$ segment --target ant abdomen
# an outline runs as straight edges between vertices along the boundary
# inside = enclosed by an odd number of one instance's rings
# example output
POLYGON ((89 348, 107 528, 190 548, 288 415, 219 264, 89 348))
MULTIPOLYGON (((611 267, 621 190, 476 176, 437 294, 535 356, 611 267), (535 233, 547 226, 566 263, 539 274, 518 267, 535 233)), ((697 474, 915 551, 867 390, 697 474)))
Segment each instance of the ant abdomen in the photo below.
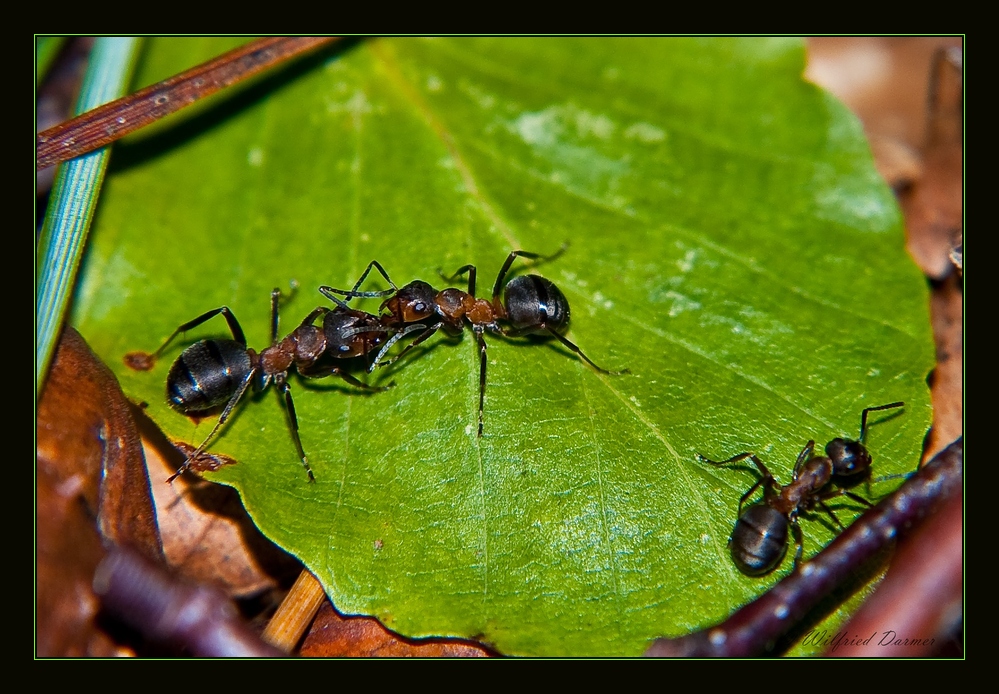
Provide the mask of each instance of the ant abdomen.
POLYGON ((788 529, 789 523, 785 515, 767 504, 750 506, 737 520, 729 541, 731 556, 738 569, 744 574, 753 577, 767 574, 780 564, 784 557, 788 546, 788 529))
POLYGON ((521 333, 543 332, 547 328, 561 334, 567 330, 570 316, 569 304, 562 292, 551 281, 537 275, 527 275, 514 278, 506 285, 504 301, 507 314, 507 319, 516 330, 521 333))
POLYGON ((226 404, 254 368, 246 346, 231 340, 202 340, 187 347, 172 365, 167 378, 167 397, 170 404, 175 410, 185 414, 200 413, 226 404))

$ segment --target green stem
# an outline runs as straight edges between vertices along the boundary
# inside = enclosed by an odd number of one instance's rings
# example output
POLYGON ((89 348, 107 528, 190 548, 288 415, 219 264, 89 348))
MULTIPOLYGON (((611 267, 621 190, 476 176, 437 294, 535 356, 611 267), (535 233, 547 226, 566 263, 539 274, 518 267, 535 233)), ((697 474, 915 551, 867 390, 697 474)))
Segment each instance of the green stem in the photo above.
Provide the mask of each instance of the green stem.
MULTIPOLYGON (((106 168, 109 149, 106 147, 62 165, 57 175, 44 224, 36 250, 36 396, 41 390, 59 336, 106 168)), ((137 38, 99 38, 95 43, 77 107, 77 113, 82 113, 121 96, 127 88, 139 42, 137 38)))

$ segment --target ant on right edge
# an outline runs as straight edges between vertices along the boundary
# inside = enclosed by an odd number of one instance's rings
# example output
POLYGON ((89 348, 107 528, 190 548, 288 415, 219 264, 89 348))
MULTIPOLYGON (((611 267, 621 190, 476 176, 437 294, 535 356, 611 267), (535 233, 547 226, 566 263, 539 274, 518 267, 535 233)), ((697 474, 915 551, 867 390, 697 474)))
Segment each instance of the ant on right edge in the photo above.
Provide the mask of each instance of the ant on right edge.
MULTIPOLYGON (((520 250, 512 251, 502 266, 495 281, 491 301, 475 298, 476 267, 470 264, 460 267, 449 280, 468 274, 468 292, 453 287, 438 291, 425 281, 415 280, 399 289, 378 264, 377 268, 395 291, 380 306, 389 312, 381 317, 381 324, 395 333, 384 345, 369 367, 369 372, 379 365, 385 366, 397 360, 442 328, 451 335, 461 335, 466 324, 471 328, 479 348, 480 358, 480 380, 478 436, 482 437, 487 358, 483 335, 487 331, 507 337, 534 335, 553 337, 600 373, 615 375, 630 373, 628 369, 612 371, 600 367, 584 354, 580 348, 564 336, 570 320, 569 302, 555 284, 543 277, 531 274, 516 277, 503 284, 516 257, 550 260, 564 252, 564 246, 550 257, 520 250), (387 360, 382 359, 392 345, 417 326, 423 331, 398 354, 387 360), (500 327, 499 320, 509 323, 510 328, 500 327)), ((339 304, 336 294, 347 298, 379 296, 385 293, 349 291, 322 285, 320 293, 339 304)))
POLYGON ((723 461, 713 461, 699 454, 699 459, 712 465, 720 466, 748 459, 755 464, 762 476, 740 499, 737 520, 729 540, 729 547, 733 561, 741 572, 749 576, 761 576, 771 572, 780 565, 787 551, 789 528, 793 534, 796 546, 794 570, 798 568, 803 550, 802 534, 798 521, 799 515, 819 507, 832 518, 842 532, 844 526, 825 502, 833 497, 844 496, 869 507, 870 502, 842 488, 853 484, 860 476, 869 473, 872 457, 863 443, 867 429, 867 420, 869 412, 903 407, 903 401, 863 409, 860 435, 857 441, 836 437, 825 446, 825 456, 813 456, 815 441, 810 439, 797 457, 790 484, 782 486, 754 453, 745 452, 723 461), (743 503, 762 485, 764 489, 763 501, 742 511, 743 503))

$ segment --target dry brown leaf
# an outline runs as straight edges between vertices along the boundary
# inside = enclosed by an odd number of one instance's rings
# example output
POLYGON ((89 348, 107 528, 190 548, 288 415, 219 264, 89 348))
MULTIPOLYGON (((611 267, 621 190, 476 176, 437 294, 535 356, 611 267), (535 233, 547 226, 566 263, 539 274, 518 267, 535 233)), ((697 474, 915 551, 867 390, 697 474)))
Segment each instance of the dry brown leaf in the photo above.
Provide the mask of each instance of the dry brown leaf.
POLYGON ((90 586, 94 570, 104 554, 103 541, 131 546, 154 560, 163 560, 138 436, 127 403, 113 374, 96 357, 74 329, 66 328, 56 352, 48 379, 39 401, 36 420, 37 512, 37 655, 46 656, 112 655, 120 651, 94 622, 100 605, 90 586))
POLYGON ((215 584, 233 598, 241 598, 290 584, 301 569, 301 564, 262 535, 247 514, 236 491, 228 487, 207 482, 194 475, 183 475, 170 483, 166 481, 184 462, 184 457, 145 416, 141 415, 139 420, 164 551, 169 565, 179 574, 191 580, 215 584))
POLYGON ((871 144, 877 167, 891 186, 898 191, 906 220, 909 252, 927 276, 938 280, 953 272, 949 254, 962 227, 963 159, 963 99, 960 69, 941 57, 947 49, 960 49, 964 43, 960 37, 862 38, 815 38, 809 40, 809 65, 805 75, 839 97, 860 117, 871 144), (936 90, 933 104, 930 98, 931 90, 936 90))
POLYGON ((934 410, 934 420, 925 449, 923 459, 928 460, 963 433, 963 293, 958 276, 953 274, 935 286, 931 298, 931 310, 936 347, 937 363, 931 379, 931 391, 934 410))
POLYGON ((452 639, 438 639, 414 640, 406 639, 388 630, 376 619, 365 617, 343 617, 327 601, 320 609, 301 648, 300 655, 312 657, 483 657, 494 655, 484 647, 474 642, 452 639))

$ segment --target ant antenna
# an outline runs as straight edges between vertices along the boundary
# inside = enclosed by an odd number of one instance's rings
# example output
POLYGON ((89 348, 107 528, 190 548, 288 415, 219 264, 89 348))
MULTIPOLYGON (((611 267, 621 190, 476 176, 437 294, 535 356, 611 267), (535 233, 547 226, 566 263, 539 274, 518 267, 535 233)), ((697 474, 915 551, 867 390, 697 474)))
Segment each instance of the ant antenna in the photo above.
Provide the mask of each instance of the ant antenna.
POLYGON ((372 260, 361 275, 351 290, 341 290, 325 285, 320 287, 319 290, 322 294, 342 307, 346 308, 345 304, 333 296, 334 293, 348 298, 372 298, 388 296, 388 295, 398 293, 398 288, 378 261, 372 260), (376 269, 389 284, 392 289, 379 291, 359 292, 359 288, 370 272, 372 268, 376 269))
POLYGON ((862 412, 862 425, 858 441, 863 443, 866 435, 867 425, 867 418, 869 412, 896 408, 904 406, 904 402, 900 401, 884 405, 866 408, 862 412))

